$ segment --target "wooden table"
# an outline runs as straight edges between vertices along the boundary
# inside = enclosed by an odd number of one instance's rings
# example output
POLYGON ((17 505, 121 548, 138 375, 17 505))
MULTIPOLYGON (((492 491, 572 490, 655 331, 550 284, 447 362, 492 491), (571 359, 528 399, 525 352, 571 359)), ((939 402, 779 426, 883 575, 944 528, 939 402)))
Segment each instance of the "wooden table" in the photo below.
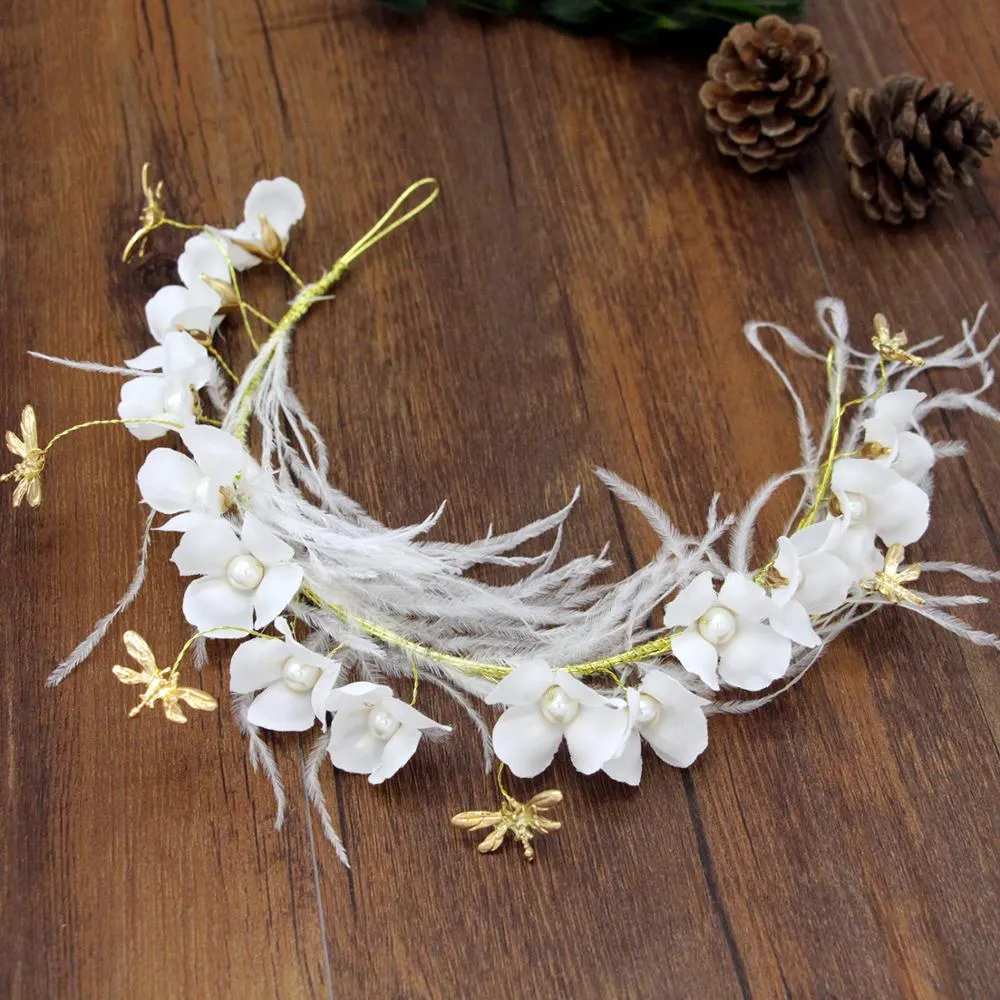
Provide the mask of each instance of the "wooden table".
MULTIPOLYGON (((640 520, 612 502, 588 470, 606 464, 663 502, 684 529, 697 532, 714 489, 736 510, 764 478, 796 463, 795 427, 779 385, 740 336, 744 320, 769 317, 812 335, 814 298, 833 293, 846 299, 859 339, 876 309, 917 335, 949 335, 985 301, 1000 305, 1000 167, 988 163, 973 189, 924 227, 892 233, 866 223, 847 192, 834 128, 789 176, 751 180, 718 159, 696 105, 705 54, 638 55, 617 44, 573 39, 531 23, 483 24, 439 7, 419 21, 393 17, 364 2, 11 3, 1 15, 0 305, 4 427, 32 400, 45 431, 114 413, 119 380, 56 369, 26 358, 26 350, 115 362, 147 347, 142 304, 168 278, 178 239, 159 234, 146 261, 126 267, 117 258, 139 206, 138 169, 147 158, 166 180, 174 214, 235 221, 253 180, 284 173, 300 181, 310 202, 290 257, 302 271, 319 273, 409 182, 430 173, 442 182, 438 205, 361 261, 335 304, 300 330, 295 375, 305 401, 334 446, 335 482, 393 525, 420 519, 448 496, 447 533, 463 539, 526 521, 585 486, 568 549, 591 552, 606 540, 623 571, 653 554, 655 542, 640 520)), ((354 866, 345 872, 310 817, 301 787, 305 742, 277 740, 290 816, 277 833, 268 783, 252 772, 226 703, 226 661, 214 655, 202 679, 223 709, 181 728, 151 714, 125 719, 135 693, 114 681, 122 627, 137 627, 160 650, 176 649, 187 635, 168 538, 157 536, 145 594, 88 663, 56 692, 44 687, 45 674, 125 588, 143 526, 133 476, 147 448, 115 429, 81 435, 50 463, 42 509, 3 510, 0 537, 6 606, 0 727, 3 733, 1 996, 13 998, 450 998, 999 997, 1000 669, 996 656, 896 610, 851 631, 793 694, 752 717, 714 720, 709 750, 688 773, 648 763, 640 791, 574 775, 566 762, 522 791, 561 787, 565 826, 528 866, 513 848, 485 859, 447 822, 451 813, 496 802, 465 717, 433 689, 421 703, 458 732, 378 789, 351 775, 324 778, 354 866)), ((990 0, 833 1, 812 6, 836 62, 839 91, 906 69, 959 83, 1000 107, 1000 6, 990 0)), ((939 469, 935 522, 919 553, 996 565, 1000 428, 960 415, 933 425, 939 436, 969 438, 969 456, 939 469)), ((813 362, 791 361, 796 376, 813 379, 810 406, 822 406, 823 374, 813 362)), ((285 290, 261 279, 262 301, 277 310, 285 290)), ((996 612, 972 608, 974 622, 997 629, 996 612)))

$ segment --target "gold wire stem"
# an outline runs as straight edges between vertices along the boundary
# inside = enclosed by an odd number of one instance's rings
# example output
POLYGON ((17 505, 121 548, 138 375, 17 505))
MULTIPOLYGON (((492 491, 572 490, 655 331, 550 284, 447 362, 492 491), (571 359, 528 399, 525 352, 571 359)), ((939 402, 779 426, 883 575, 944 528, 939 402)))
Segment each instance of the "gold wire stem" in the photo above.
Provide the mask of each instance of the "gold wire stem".
MULTIPOLYGON (((847 412, 852 408, 873 401, 881 396, 886 389, 888 380, 885 357, 879 355, 880 382, 878 388, 871 394, 853 399, 840 405, 832 425, 827 458, 824 462, 819 485, 813 502, 808 511, 799 522, 796 530, 800 531, 814 523, 828 496, 833 475, 834 465, 838 459, 845 456, 838 455, 838 449, 843 420, 847 412)), ((833 351, 828 354, 828 364, 832 361, 833 351)), ((839 386, 836 399, 839 403, 839 386)))
POLYGON ((42 454, 47 454, 52 447, 60 440, 76 431, 99 426, 119 426, 129 424, 150 423, 174 429, 183 429, 183 425, 177 423, 156 418, 135 418, 125 419, 121 418, 113 419, 109 418, 84 422, 67 428, 53 436, 42 450, 42 454))
POLYGON ((228 625, 214 627, 196 632, 185 641, 173 662, 168 677, 175 679, 179 676, 180 666, 184 657, 196 640, 219 631, 238 631, 247 636, 270 639, 277 639, 277 637, 258 631, 240 626, 228 625))
POLYGON ((305 282, 287 262, 282 255, 274 260, 288 275, 299 288, 305 287, 305 282))
POLYGON ((239 380, 235 373, 222 356, 216 347, 211 344, 206 344, 206 349, 215 359, 227 376, 232 380, 234 384, 238 384, 239 380))
POLYGON ((272 330, 276 328, 278 324, 272 319, 264 313, 248 303, 244 302, 245 307, 247 311, 256 318, 267 325, 272 330))
MULTIPOLYGON (((234 414, 233 427, 235 436, 244 443, 247 436, 253 398, 268 367, 274 359, 278 346, 291 332, 317 301, 321 299, 341 280, 351 264, 383 238, 427 208, 438 197, 439 189, 436 179, 425 178, 410 185, 396 200, 371 229, 314 282, 303 285, 288 309, 275 326, 264 345, 258 349, 258 362, 252 377, 232 405, 234 414), (397 218, 392 218, 414 193, 425 187, 432 187, 431 192, 420 202, 397 218)), ((246 304, 240 299, 242 315, 246 318, 246 304)))
POLYGON ((412 669, 413 685, 410 703, 411 707, 415 706, 417 700, 419 685, 419 671, 415 660, 411 662, 412 669))
MULTIPOLYGON (((418 659, 448 667, 464 674, 496 682, 508 675, 512 669, 509 665, 479 661, 445 652, 415 641, 353 614, 342 607, 325 600, 307 585, 301 592, 302 596, 311 603, 332 613, 344 622, 388 646, 405 652, 418 659)), ((671 651, 673 635, 664 635, 601 659, 567 665, 557 668, 576 677, 588 677, 597 674, 606 674, 614 677, 616 685, 621 686, 621 681, 614 668, 666 655, 671 651)))

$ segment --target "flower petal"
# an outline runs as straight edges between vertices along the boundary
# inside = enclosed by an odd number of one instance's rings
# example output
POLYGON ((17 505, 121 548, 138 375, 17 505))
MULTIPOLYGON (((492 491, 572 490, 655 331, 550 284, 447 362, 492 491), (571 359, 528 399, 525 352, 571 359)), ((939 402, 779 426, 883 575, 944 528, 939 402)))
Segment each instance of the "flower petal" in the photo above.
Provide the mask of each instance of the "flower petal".
POLYGON ((899 432, 911 424, 916 406, 926 397, 925 393, 910 389, 904 389, 891 392, 885 394, 875 401, 872 412, 875 417, 890 422, 899 432))
POLYGON ((568 695, 582 705, 593 708, 603 707, 608 704, 607 699, 599 692, 564 670, 552 671, 553 683, 558 686, 568 695))
POLYGON ((161 513, 172 514, 192 509, 199 485, 204 482, 204 475, 192 459, 173 450, 164 448, 156 448, 148 454, 137 474, 137 483, 142 498, 152 509, 161 513))
POLYGON ((242 541, 249 551, 267 567, 288 563, 293 559, 295 553, 292 547, 279 538, 252 513, 247 513, 244 518, 241 534, 242 541))
POLYGON ((844 603, 853 580, 850 568, 838 556, 825 552, 819 552, 803 558, 801 562, 802 572, 801 582, 794 596, 809 614, 824 614, 835 609, 844 603))
POLYGON ((639 786, 641 778, 642 770, 641 740, 638 730, 633 729, 628 736, 620 753, 604 763, 601 770, 614 780, 634 786, 639 786))
POLYGON ((665 629, 691 625, 715 603, 716 595, 712 574, 706 571, 693 579, 687 586, 682 589, 674 599, 665 605, 663 622, 665 629))
POLYGON ((407 703, 395 697, 382 703, 382 707, 405 727, 416 730, 441 729, 445 731, 450 731, 451 727, 439 723, 419 711, 407 703))
POLYGON ((660 704, 658 717, 640 731, 660 759, 673 766, 683 768, 690 766, 705 749, 708 743, 707 722, 703 707, 708 702, 688 690, 681 684, 661 671, 651 670, 644 677, 640 689, 655 698, 660 704))
POLYGON ((536 704, 514 706, 507 708, 497 721, 493 731, 493 746, 498 758, 505 763, 516 776, 523 778, 534 777, 543 771, 552 761, 563 736, 561 729, 545 720, 536 704))
POLYGON ((247 719, 252 724, 268 730, 282 732, 301 732, 311 729, 316 723, 309 693, 296 692, 291 690, 282 680, 264 689, 254 700, 248 712, 247 719))
POLYGON ((385 742, 379 765, 370 773, 369 780, 370 784, 379 784, 391 777, 402 767, 407 763, 414 754, 420 741, 421 731, 402 726, 385 742))
POLYGON ((350 773, 371 774, 380 763, 386 743, 372 734, 368 726, 368 711, 347 711, 336 713, 330 723, 328 753, 334 766, 350 773))
POLYGON ((212 630, 210 638, 242 638, 252 628, 252 593, 234 590, 222 577, 203 577, 191 582, 186 589, 183 602, 183 610, 186 620, 199 631, 212 630))
POLYGON ((517 664, 508 675, 499 681, 484 699, 486 704, 525 705, 536 702, 549 687, 555 682, 554 673, 545 662, 538 660, 529 660, 517 664))
POLYGON ((135 358, 127 360, 123 363, 128 367, 139 371, 150 372, 162 369, 166 355, 163 347, 160 345, 149 348, 135 358))
POLYGON ((835 552, 836 556, 847 565, 851 583, 868 578, 882 567, 884 559, 874 543, 875 536, 874 531, 868 524, 856 524, 849 528, 838 543, 835 552))
POLYGON ((162 367, 164 372, 191 372, 190 383, 198 388, 207 383, 212 373, 211 363, 206 349, 187 333, 182 331, 168 331, 163 338, 163 363, 162 367), (195 383, 203 378, 200 386, 195 383))
POLYGON ((214 482, 220 485, 228 485, 251 464, 255 464, 249 454, 232 434, 210 425, 197 425, 180 431, 181 440, 205 475, 210 476, 214 482))
POLYGON ((247 196, 244 208, 245 220, 255 230, 255 235, 260 236, 260 227, 259 218, 262 214, 283 240, 287 240, 290 228, 303 217, 306 208, 304 196, 299 185, 285 177, 279 177, 272 180, 262 180, 255 183, 247 196))
POLYGON ((893 465, 897 454, 899 434, 894 425, 887 420, 876 418, 871 418, 863 422, 866 444, 877 443, 888 449, 888 454, 872 459, 866 459, 882 465, 893 465))
POLYGON ((602 707, 589 707, 582 704, 574 720, 566 728, 564 734, 574 768, 584 774, 593 774, 616 753, 622 742, 628 721, 628 713, 609 707, 606 702, 602 707))
POLYGON ((314 715, 325 725, 328 701, 338 679, 341 665, 337 664, 336 669, 331 669, 324 672, 314 686, 310 695, 314 715))
POLYGON ((769 622, 772 628, 780 634, 807 648, 814 648, 822 641, 813 628, 807 611, 799 601, 791 600, 783 606, 772 611, 769 617, 769 622))
POLYGON ((230 525, 223 518, 201 519, 182 536, 171 557, 181 576, 197 575, 223 576, 230 561, 244 551, 230 525))
POLYGON ((891 468, 905 479, 918 483, 925 478, 935 463, 935 456, 933 447, 929 441, 921 435, 913 432, 905 431, 899 434, 897 456, 891 468))
POLYGON ((896 474, 889 468, 866 459, 844 458, 839 460, 833 465, 832 487, 835 492, 855 493, 865 495, 877 494, 890 487, 896 480, 896 474))
POLYGON ((897 543, 907 545, 914 543, 925 533, 929 524, 929 497, 921 488, 908 480, 897 477, 896 483, 876 496, 868 497, 866 521, 886 545, 897 543))
POLYGON ((188 305, 188 291, 185 287, 176 285, 168 285, 158 290, 147 302, 145 306, 145 313, 148 327, 155 340, 162 342, 165 333, 176 328, 175 317, 188 305))
POLYGON ((762 588, 751 579, 739 573, 731 572, 726 576, 718 595, 718 604, 740 615, 753 618, 758 621, 766 617, 773 605, 762 588))
POLYGON ((188 239, 185 243, 184 249, 177 261, 177 269, 182 282, 189 289, 211 291, 200 278, 203 274, 224 282, 229 282, 230 276, 225 256, 215 236, 208 232, 202 232, 188 239))
POLYGON ((672 652, 686 670, 698 677, 712 690, 719 690, 718 670, 719 654, 715 646, 702 637, 696 627, 693 625, 672 639, 672 652))
POLYGON ((303 577, 303 569, 299 566, 287 564, 268 567, 253 597, 256 627, 262 629, 272 622, 293 600, 300 587, 303 577))
POLYGON ((234 229, 209 229, 208 232, 216 233, 226 240, 229 257, 234 269, 241 272, 256 266, 261 262, 261 258, 254 255, 232 242, 233 238, 238 239, 242 242, 254 244, 258 243, 257 227, 243 222, 234 229))
POLYGON ((233 654, 230 663, 230 691, 236 693, 249 693, 261 690, 276 682, 281 681, 283 664, 289 656, 284 642, 280 640, 256 637, 240 644, 233 654))
POLYGON ((777 633, 769 626, 741 617, 738 621, 737 635, 720 651, 719 675, 729 685, 746 690, 754 691, 763 689, 786 672, 790 663, 791 641, 777 633))
MULTIPOLYGON (((126 421, 149 421, 162 415, 163 391, 166 387, 166 381, 162 376, 154 375, 135 378, 122 384, 120 392, 120 400, 117 411, 120 418, 126 421)), ((166 435, 170 428, 161 423, 147 422, 126 423, 126 427, 133 436, 140 440, 151 440, 166 435)))
POLYGON ((774 563, 774 570, 789 582, 779 587, 773 588, 770 595, 773 601, 780 606, 792 598, 802 580, 802 571, 800 567, 800 556, 795 545, 790 538, 783 536, 777 540, 777 553, 774 563))

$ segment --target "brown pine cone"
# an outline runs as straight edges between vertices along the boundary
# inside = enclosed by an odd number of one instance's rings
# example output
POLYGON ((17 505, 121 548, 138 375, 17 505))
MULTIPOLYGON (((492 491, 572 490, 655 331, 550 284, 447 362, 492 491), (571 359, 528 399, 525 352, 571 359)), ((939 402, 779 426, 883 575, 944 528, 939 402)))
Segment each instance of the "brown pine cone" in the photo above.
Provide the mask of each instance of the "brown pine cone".
POLYGON ((706 112, 707 127, 715 134, 719 152, 735 158, 748 173, 780 169, 801 153, 827 117, 834 92, 830 76, 831 57, 824 51, 820 31, 809 25, 791 25, 775 14, 761 17, 755 24, 747 23, 734 26, 708 63, 709 80, 703 84, 698 95, 706 112))
POLYGON ((971 171, 992 153, 994 139, 1000 138, 1000 121, 989 115, 968 91, 959 97, 951 83, 928 87, 924 79, 907 74, 886 78, 877 89, 850 89, 847 108, 840 121, 844 157, 848 165, 850 188, 870 219, 896 224, 923 219, 932 206, 952 199, 954 182, 969 187, 973 182, 971 171))

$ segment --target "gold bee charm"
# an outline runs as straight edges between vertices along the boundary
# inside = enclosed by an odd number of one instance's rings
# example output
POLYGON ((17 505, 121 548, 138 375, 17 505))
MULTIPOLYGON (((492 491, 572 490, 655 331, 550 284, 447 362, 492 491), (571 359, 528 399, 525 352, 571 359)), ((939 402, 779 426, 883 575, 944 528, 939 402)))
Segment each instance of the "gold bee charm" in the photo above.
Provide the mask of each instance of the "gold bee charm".
POLYGON ((904 601, 921 606, 926 603, 924 598, 906 588, 904 584, 916 581, 920 577, 921 568, 919 563, 901 566, 904 555, 904 546, 895 543, 887 549, 883 570, 875 573, 872 579, 861 581, 860 586, 868 592, 880 594, 893 605, 904 601))
POLYGON ((919 367, 925 364, 925 360, 905 350, 907 342, 907 334, 903 330, 893 336, 887 318, 882 314, 875 314, 873 321, 875 333, 871 341, 872 345, 878 354, 886 361, 894 361, 915 367, 919 367))
POLYGON ((535 833, 547 834, 561 828, 561 823, 540 814, 563 801, 563 794, 557 790, 547 790, 534 795, 527 803, 523 803, 504 793, 504 800, 499 811, 472 811, 460 813, 451 818, 451 823, 455 826, 469 831, 492 829, 488 836, 478 845, 477 850, 483 854, 498 851, 508 834, 522 846, 525 859, 534 861, 535 851, 532 842, 535 833))
POLYGON ((20 438, 12 431, 6 432, 6 443, 8 450, 20 459, 14 469, 0 478, 4 480, 15 479, 16 483, 12 498, 13 506, 18 507, 25 498, 32 508, 40 507, 42 500, 41 476, 44 469, 46 454, 38 445, 37 423, 34 408, 29 404, 23 408, 20 421, 20 438))
POLYGON ((124 633, 124 643, 129 656, 139 663, 143 670, 139 671, 118 665, 113 666, 113 673, 122 683, 131 685, 144 684, 146 688, 138 704, 127 714, 134 718, 144 707, 152 707, 158 702, 162 703, 166 718, 177 723, 183 723, 187 721, 179 703, 183 702, 193 709, 204 711, 217 709, 217 702, 212 696, 201 690, 179 686, 176 668, 169 670, 159 670, 150 647, 142 637, 133 631, 124 633))

